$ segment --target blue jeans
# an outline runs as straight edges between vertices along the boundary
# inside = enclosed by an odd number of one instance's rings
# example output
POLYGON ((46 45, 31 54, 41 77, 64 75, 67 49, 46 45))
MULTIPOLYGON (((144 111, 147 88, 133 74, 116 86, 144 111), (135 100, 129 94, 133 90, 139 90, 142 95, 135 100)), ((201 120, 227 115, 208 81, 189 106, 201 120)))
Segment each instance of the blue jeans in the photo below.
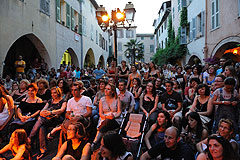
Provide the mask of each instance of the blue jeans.
POLYGON ((135 99, 135 103, 134 110, 135 113, 139 113, 139 107, 140 103, 139 99, 135 99))

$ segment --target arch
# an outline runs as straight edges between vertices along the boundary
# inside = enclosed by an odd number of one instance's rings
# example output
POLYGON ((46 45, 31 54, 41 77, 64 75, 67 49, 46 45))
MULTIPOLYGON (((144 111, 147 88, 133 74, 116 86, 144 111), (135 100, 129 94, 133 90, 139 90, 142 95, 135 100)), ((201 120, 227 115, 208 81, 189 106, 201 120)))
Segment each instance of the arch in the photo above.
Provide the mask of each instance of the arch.
POLYGON ((95 66, 95 58, 93 50, 91 48, 89 49, 88 50, 85 56, 84 61, 84 67, 87 68, 85 67, 90 67, 94 68, 95 66))
POLYGON ((195 64, 201 64, 201 61, 199 57, 195 55, 192 55, 189 59, 187 64, 189 64, 191 66, 195 64))
POLYGON ((102 54, 99 59, 98 64, 100 64, 101 68, 104 68, 105 64, 104 58, 102 54))
POLYGON ((228 37, 222 40, 216 45, 211 53, 211 56, 209 57, 214 57, 219 59, 224 56, 224 57, 233 59, 235 61, 240 61, 240 56, 238 55, 228 54, 224 55, 225 50, 233 48, 235 48, 237 44, 240 44, 240 37, 236 36, 230 36, 232 37, 228 37))
POLYGON ((79 67, 79 62, 77 56, 75 52, 72 48, 68 48, 63 54, 61 62, 61 65, 64 60, 66 63, 67 65, 69 61, 71 63, 69 64, 76 66, 74 67, 79 67))
POLYGON ((13 76, 15 73, 14 63, 18 56, 18 55, 22 55, 23 57, 23 59, 26 63, 26 70, 30 68, 30 66, 34 60, 35 58, 44 59, 46 63, 50 66, 51 65, 51 61, 50 57, 46 48, 42 42, 35 34, 32 33, 28 34, 23 35, 14 41, 9 48, 5 57, 3 71, 3 75, 4 77, 7 73, 11 73, 13 76))

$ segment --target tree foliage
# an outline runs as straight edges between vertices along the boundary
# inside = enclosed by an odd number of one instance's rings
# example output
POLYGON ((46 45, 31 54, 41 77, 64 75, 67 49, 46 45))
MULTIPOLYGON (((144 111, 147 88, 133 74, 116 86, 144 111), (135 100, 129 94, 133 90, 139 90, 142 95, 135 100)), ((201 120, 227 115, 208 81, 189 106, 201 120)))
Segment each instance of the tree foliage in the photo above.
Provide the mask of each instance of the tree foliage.
POLYGON ((133 59, 134 54, 133 56, 134 52, 135 53, 135 57, 138 61, 139 60, 143 59, 144 55, 144 47, 143 42, 142 44, 139 40, 138 42, 136 38, 135 40, 133 39, 132 39, 123 46, 127 47, 127 48, 124 52, 126 57, 129 58, 131 57, 133 59), (137 53, 139 54, 136 55, 136 53, 137 53))
MULTIPOLYGON (((186 45, 181 45, 180 42, 180 28, 179 26, 177 37, 175 37, 175 34, 174 29, 172 23, 172 18, 170 15, 168 21, 168 26, 167 30, 168 34, 168 39, 167 44, 164 49, 160 48, 158 48, 156 53, 153 58, 153 60, 156 64, 160 65, 168 63, 175 64, 177 61, 178 60, 183 58, 188 52, 186 45)), ((187 9, 185 8, 183 8, 181 12, 181 16, 180 25, 183 27, 187 27, 188 23, 187 20, 187 9)))

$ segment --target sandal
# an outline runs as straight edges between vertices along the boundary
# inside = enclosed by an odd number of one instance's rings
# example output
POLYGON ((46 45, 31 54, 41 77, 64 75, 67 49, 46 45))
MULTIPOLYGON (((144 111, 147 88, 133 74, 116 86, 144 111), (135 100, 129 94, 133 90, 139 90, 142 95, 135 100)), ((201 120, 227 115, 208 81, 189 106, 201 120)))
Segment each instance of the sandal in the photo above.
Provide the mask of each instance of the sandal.
POLYGON ((46 138, 48 139, 46 140, 50 140, 49 141, 54 139, 53 134, 50 133, 52 132, 48 133, 46 138))
POLYGON ((46 156, 48 153, 46 150, 45 152, 41 153, 38 154, 36 158, 38 160, 39 160, 46 156))

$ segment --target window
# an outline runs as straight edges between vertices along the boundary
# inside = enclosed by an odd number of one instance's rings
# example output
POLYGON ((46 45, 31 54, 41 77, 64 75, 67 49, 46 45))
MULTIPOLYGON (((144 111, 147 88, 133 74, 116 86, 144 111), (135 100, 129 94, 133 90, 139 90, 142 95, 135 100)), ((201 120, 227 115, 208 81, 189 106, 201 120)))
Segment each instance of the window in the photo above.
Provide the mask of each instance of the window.
POLYGON ((80 14, 78 14, 78 28, 79 26, 78 33, 81 34, 82 34, 82 15, 80 14))
POLYGON ((240 16, 240 0, 238 0, 238 16, 240 16))
POLYGON ((165 38, 165 48, 167 45, 167 38, 165 38))
POLYGON ((204 11, 202 12, 199 14, 198 13, 197 20, 197 37, 200 37, 204 35, 204 11))
POLYGON ((142 35, 141 40, 144 40, 144 37, 142 35))
POLYGON ((102 47, 101 44, 102 46, 102 36, 99 32, 99 46, 102 47))
POLYGON ((174 22, 175 16, 175 8, 173 6, 172 11, 172 19, 174 22))
POLYGON ((152 36, 150 38, 152 41, 154 37, 152 36))
POLYGON ((98 31, 96 29, 96 44, 98 44, 98 31))
POLYGON ((218 27, 219 25, 219 0, 212 0, 211 7, 211 28, 214 29, 218 27))
POLYGON ((108 43, 106 39, 106 51, 108 51, 108 43))
POLYGON ((40 0, 40 11, 48 15, 50 15, 50 9, 49 11, 50 5, 49 7, 50 3, 50 0, 40 0))
POLYGON ((180 12, 181 8, 181 0, 178 0, 178 12, 180 12))
POLYGON ((74 32, 75 26, 75 21, 74 14, 74 10, 71 6, 71 28, 74 32))
POLYGON ((93 13, 93 7, 91 3, 90 6, 92 15, 93 13))
POLYGON ((124 32, 121 28, 120 30, 117 30, 117 38, 124 38, 124 32))
POLYGON ((86 17, 83 16, 83 35, 84 35, 88 34, 86 32, 86 26, 87 28, 86 23, 86 17))
POLYGON ((167 18, 164 23, 164 28, 166 31, 167 25, 167 18))
POLYGON ((133 30, 126 30, 126 38, 133 38, 133 30))
POLYGON ((193 18, 192 21, 192 38, 195 39, 196 39, 196 18, 193 18))
POLYGON ((187 43, 186 32, 186 27, 181 27, 181 33, 180 40, 180 44, 186 44, 187 43))
POLYGON ((154 51, 154 45, 150 45, 150 53, 153 53, 154 51))
POLYGON ((93 33, 94 35, 93 30, 93 25, 91 23, 91 38, 92 42, 94 40, 93 37, 93 33))
POLYGON ((118 42, 118 47, 117 45, 118 51, 122 51, 122 42, 118 42))
POLYGON ((162 34, 163 32, 163 26, 162 24, 161 28, 162 34))
POLYGON ((66 5, 66 25, 69 29, 70 27, 70 22, 71 24, 70 19, 70 6, 67 2, 66 5))
POLYGON ((60 0, 56 0, 56 18, 57 22, 61 23, 59 22, 61 22, 60 11, 60 0))

